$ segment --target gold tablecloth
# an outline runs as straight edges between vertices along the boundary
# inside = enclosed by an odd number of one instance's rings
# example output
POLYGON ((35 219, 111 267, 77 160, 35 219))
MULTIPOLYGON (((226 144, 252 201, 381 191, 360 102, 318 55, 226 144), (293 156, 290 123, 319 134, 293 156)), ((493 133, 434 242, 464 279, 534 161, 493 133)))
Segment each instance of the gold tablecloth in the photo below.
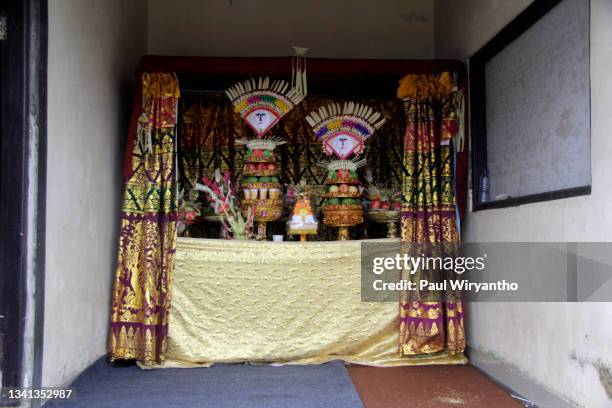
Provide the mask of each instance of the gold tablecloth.
POLYGON ((463 364, 467 361, 463 355, 422 358, 400 358, 397 349, 398 334, 397 327, 398 303, 361 303, 360 258, 360 241, 285 243, 178 238, 169 324, 169 339, 165 367, 208 365, 217 362, 241 362, 295 364, 315 364, 337 359, 352 363, 382 366, 425 364, 463 364))

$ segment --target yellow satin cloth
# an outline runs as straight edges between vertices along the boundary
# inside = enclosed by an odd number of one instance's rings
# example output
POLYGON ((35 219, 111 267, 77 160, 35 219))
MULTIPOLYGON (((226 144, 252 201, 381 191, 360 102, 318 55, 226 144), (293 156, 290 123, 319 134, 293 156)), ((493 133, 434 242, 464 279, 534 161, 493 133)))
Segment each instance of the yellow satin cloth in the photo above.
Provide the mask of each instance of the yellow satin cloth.
POLYGON ((360 300, 360 241, 285 243, 178 238, 169 321, 169 336, 165 367, 208 365, 217 362, 241 362, 295 364, 316 364, 338 359, 353 363, 381 366, 428 364, 465 364, 468 360, 462 355, 449 356, 445 354, 426 358, 401 358, 398 352, 397 303, 367 303, 360 300))

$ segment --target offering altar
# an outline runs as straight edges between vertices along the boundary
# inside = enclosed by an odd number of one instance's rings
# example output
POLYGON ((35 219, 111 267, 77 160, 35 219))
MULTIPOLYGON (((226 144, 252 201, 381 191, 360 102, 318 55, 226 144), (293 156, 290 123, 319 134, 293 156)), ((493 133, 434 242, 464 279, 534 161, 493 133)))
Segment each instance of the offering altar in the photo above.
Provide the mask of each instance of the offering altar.
POLYGON ((195 59, 146 57, 138 67, 139 86, 134 99, 124 167, 124 196, 110 321, 109 350, 111 359, 137 360, 144 365, 161 367, 209 365, 216 362, 295 363, 319 363, 335 359, 372 365, 463 364, 465 343, 462 301, 427 304, 404 293, 391 303, 361 302, 361 241, 400 235, 402 244, 428 242, 458 244, 458 215, 464 212, 467 152, 454 145, 462 133, 457 123, 464 97, 460 91, 463 65, 432 62, 312 60, 307 88, 304 64, 295 72, 282 69, 288 59, 195 59))
POLYGON ((168 345, 164 367, 181 367, 242 362, 292 364, 321 363, 337 359, 352 363, 383 366, 426 364, 461 364, 467 361, 462 353, 452 356, 444 354, 420 359, 404 359, 398 353, 397 302, 361 302, 361 243, 357 241, 309 242, 274 242, 178 238, 169 320, 168 345))

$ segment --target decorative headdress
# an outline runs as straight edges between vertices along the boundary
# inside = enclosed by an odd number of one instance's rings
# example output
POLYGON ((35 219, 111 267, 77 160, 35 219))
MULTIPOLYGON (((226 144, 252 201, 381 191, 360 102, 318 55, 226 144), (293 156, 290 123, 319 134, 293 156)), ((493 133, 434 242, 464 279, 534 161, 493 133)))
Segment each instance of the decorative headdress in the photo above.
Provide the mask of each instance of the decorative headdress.
POLYGON ((310 113, 306 118, 318 138, 322 140, 324 153, 328 155, 335 154, 341 161, 352 155, 358 156, 365 150, 365 140, 373 135, 374 131, 382 126, 385 120, 380 113, 374 111, 370 106, 352 102, 345 102, 342 107, 337 103, 330 104, 310 113))
POLYGON ((295 88, 288 89, 289 87, 288 83, 282 80, 275 80, 271 82, 268 77, 262 78, 256 80, 252 78, 235 84, 225 92, 233 104, 235 112, 239 113, 246 122, 256 133, 258 138, 262 138, 280 119, 304 99, 304 95, 302 91, 295 88))

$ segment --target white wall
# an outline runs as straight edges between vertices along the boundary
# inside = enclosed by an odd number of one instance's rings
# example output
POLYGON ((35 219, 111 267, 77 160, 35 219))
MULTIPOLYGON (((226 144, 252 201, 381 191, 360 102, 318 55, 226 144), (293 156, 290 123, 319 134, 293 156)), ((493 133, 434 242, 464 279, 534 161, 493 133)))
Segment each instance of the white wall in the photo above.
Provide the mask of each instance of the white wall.
POLYGON ((43 386, 66 385, 81 371, 106 352, 112 276, 115 262, 121 190, 121 167, 133 81, 133 72, 140 57, 146 53, 146 1, 104 0, 49 0, 47 206, 46 239, 45 316, 43 364, 43 386))
MULTIPOLYGON (((592 408, 612 406, 612 303, 561 304, 513 303, 478 303, 469 306, 469 346, 490 354, 560 395, 581 406, 592 408)), ((610 179, 612 172, 612 139, 610 135, 609 117, 612 111, 612 84, 608 67, 612 64, 612 2, 608 0, 591 0, 591 94, 592 122, 591 127, 592 195, 539 203, 504 209, 482 211, 468 214, 464 232, 464 240, 482 242, 529 241, 612 241, 612 193, 610 179)), ((436 56, 466 59, 476 51, 528 4, 530 0, 437 0, 436 5, 436 56)))
POLYGON ((149 54, 204 56, 284 56, 292 54, 291 45, 297 45, 310 48, 309 57, 341 58, 431 58, 433 54, 433 0, 311 0, 307 1, 289 0, 179 0, 175 1, 159 0, 149 0, 148 39, 148 50, 149 54))
POLYGON ((456 58, 464 60, 475 52, 534 0, 435 0, 435 58, 456 58))

